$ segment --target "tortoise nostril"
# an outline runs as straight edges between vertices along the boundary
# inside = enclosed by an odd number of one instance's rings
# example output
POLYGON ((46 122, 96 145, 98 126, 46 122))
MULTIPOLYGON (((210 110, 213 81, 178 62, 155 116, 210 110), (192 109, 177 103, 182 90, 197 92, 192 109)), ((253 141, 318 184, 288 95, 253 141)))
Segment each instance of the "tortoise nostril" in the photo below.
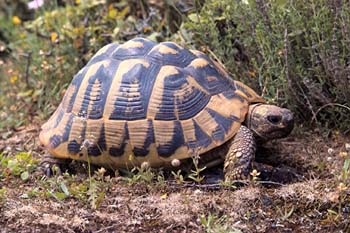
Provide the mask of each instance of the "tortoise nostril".
POLYGON ((269 122, 273 124, 277 124, 281 121, 282 117, 277 115, 269 115, 267 118, 269 122))

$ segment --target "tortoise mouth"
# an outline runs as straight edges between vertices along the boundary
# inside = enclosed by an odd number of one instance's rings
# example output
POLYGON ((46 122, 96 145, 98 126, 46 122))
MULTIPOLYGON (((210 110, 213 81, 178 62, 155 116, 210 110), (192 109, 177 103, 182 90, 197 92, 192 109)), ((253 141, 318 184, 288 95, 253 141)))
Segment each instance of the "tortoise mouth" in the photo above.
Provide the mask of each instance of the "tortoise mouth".
POLYGON ((268 132, 266 136, 268 136, 267 138, 273 139, 277 139, 286 137, 290 134, 294 127, 293 125, 289 125, 285 127, 282 128, 284 129, 273 129, 268 132))

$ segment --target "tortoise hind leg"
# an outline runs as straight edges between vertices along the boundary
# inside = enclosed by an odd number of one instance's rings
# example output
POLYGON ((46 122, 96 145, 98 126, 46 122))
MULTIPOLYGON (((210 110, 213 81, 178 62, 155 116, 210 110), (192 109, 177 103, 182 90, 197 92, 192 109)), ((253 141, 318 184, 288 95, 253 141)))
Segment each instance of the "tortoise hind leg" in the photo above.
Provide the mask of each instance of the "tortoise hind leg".
POLYGON ((41 160, 39 166, 39 167, 43 172, 45 175, 49 177, 54 175, 57 174, 62 174, 62 170, 63 172, 68 170, 68 166, 71 162, 73 160, 69 159, 62 159, 56 158, 49 154, 45 154, 41 160))
POLYGON ((255 139, 252 132, 246 127, 242 125, 239 130, 235 136, 231 141, 231 144, 225 158, 224 167, 225 181, 229 182, 233 182, 235 180, 243 180, 248 178, 250 172, 252 167, 252 163, 255 157, 255 153, 256 149, 255 139))

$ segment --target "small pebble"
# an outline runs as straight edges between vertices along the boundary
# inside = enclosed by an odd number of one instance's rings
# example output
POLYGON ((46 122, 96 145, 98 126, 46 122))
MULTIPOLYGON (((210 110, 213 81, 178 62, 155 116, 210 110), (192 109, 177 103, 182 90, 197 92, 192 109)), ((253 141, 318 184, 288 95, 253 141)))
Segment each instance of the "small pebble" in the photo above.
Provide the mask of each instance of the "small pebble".
POLYGON ((98 173, 102 175, 104 175, 106 173, 106 169, 103 167, 102 167, 98 169, 98 173))
POLYGON ((194 194, 196 194, 197 195, 202 193, 202 191, 198 189, 197 188, 194 192, 194 194))
POLYGON ((340 182, 337 188, 340 192, 345 191, 347 188, 345 184, 341 182, 341 184, 340 182))
POLYGON ((348 151, 350 151, 350 143, 345 143, 345 149, 348 151))
POLYGON ((334 153, 334 149, 333 148, 329 148, 328 150, 328 154, 331 155, 334 153))
POLYGON ((181 163, 180 160, 176 159, 174 159, 171 161, 171 165, 174 167, 179 167, 181 163))
POLYGON ((347 153, 348 152, 343 151, 339 152, 339 156, 342 158, 346 158, 347 157, 347 153))
POLYGON ((350 213, 350 206, 349 206, 342 208, 342 212, 346 214, 350 213))

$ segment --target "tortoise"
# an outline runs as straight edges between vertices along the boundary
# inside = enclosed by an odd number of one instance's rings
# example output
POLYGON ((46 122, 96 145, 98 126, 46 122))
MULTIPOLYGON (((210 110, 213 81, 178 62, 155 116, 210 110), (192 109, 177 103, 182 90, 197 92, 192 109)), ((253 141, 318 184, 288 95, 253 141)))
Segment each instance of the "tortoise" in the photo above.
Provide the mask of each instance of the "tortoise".
POLYGON ((74 77, 56 111, 42 127, 39 137, 41 143, 55 160, 83 160, 101 166, 119 169, 141 166, 160 167, 172 167, 181 166, 181 161, 198 156, 209 164, 224 163, 225 180, 246 179, 249 175, 255 155, 257 138, 265 141, 287 136, 293 128, 293 115, 290 110, 267 104, 264 99, 243 83, 233 80, 223 67, 200 51, 186 49, 172 42, 156 43, 144 38, 135 38, 122 44, 112 43, 102 47, 74 77))

